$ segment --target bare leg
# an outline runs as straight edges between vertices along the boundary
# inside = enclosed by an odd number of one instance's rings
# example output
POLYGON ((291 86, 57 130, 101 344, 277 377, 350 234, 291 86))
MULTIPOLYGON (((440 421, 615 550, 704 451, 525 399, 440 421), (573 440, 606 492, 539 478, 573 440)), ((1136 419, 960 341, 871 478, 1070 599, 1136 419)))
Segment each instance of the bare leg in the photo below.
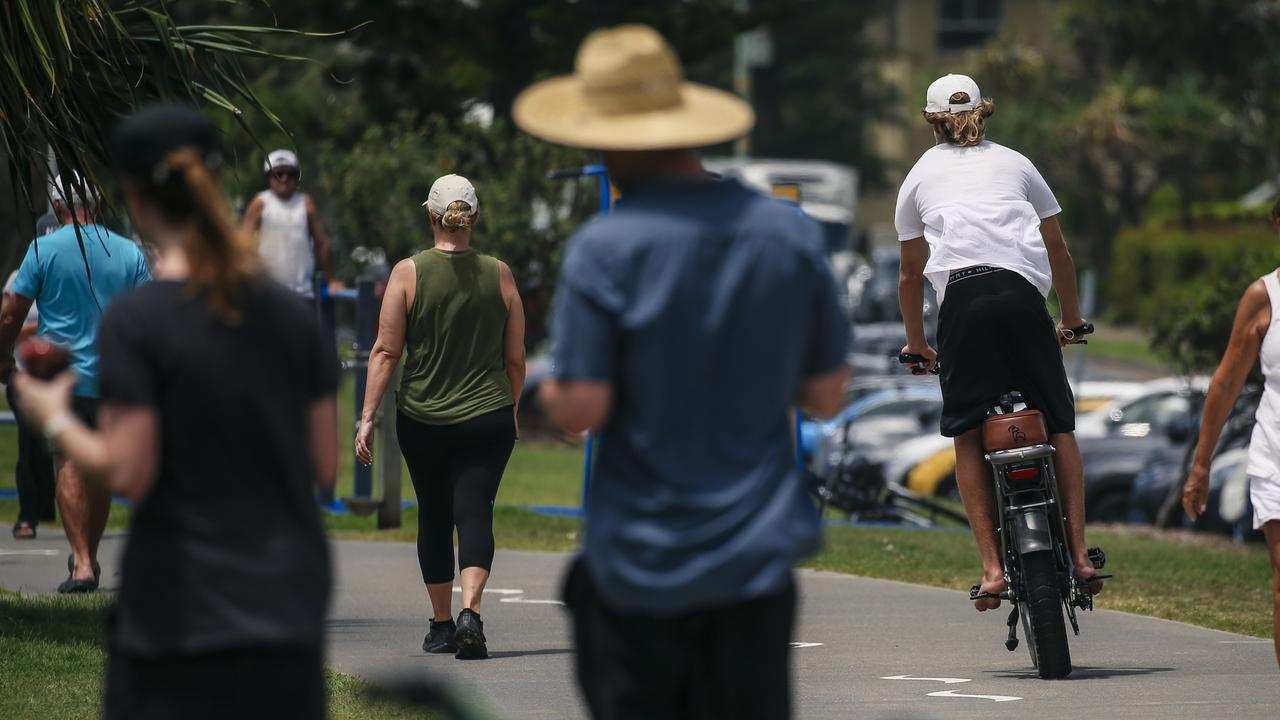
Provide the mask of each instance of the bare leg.
POLYGON ((433 619, 438 622, 448 621, 452 619, 451 605, 453 589, 453 583, 450 581, 445 583, 430 584, 426 585, 433 611, 433 619))
POLYGON ((56 494, 63 524, 74 559, 73 580, 88 580, 93 578, 93 565, 97 558, 97 551, 110 509, 110 493, 105 489, 87 484, 71 463, 59 456, 56 460, 57 480, 56 494))
POLYGON ((470 567, 461 569, 462 604, 464 608, 468 608, 479 614, 483 591, 485 587, 490 574, 489 570, 479 567, 470 567))
MULTIPOLYGON (((981 439, 981 429, 975 429, 955 438, 957 485, 982 559, 983 577, 980 587, 985 592, 997 593, 1006 589, 999 546, 993 514, 995 501, 990 467, 984 460, 981 439)), ((980 611, 997 608, 1000 603, 998 599, 985 598, 975 601, 975 607, 980 611)))
POLYGON ((1280 665, 1280 520, 1273 520, 1265 523, 1263 528, 1272 564, 1273 619, 1273 635, 1277 660, 1280 665))
MULTIPOLYGON (((1052 434, 1050 441, 1056 451, 1054 457, 1060 499, 1065 513, 1069 548, 1078 577, 1085 580, 1097 573, 1089 559, 1084 536, 1085 520, 1085 505, 1083 481, 1083 464, 1080 450, 1073 433, 1052 434)), ((1094 594, 1101 591, 1103 582, 1097 581, 1092 584, 1094 594)))

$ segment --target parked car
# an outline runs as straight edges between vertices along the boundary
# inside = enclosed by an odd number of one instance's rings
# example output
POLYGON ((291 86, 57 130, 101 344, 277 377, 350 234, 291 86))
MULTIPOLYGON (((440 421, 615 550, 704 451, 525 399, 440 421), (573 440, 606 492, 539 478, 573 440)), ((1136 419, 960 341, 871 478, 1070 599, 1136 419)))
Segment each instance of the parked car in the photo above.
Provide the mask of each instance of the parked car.
MULTIPOLYGON (((1237 539, 1252 539, 1260 536, 1252 527, 1252 511, 1245 469, 1256 409, 1261 397, 1261 388, 1252 384, 1244 389, 1232 410, 1217 443, 1210 469, 1210 493, 1205 514, 1194 525, 1178 510, 1182 525, 1231 535, 1237 539)), ((1129 521, 1133 522, 1156 523, 1161 508, 1171 493, 1181 486, 1193 459, 1189 449, 1197 440, 1198 431, 1193 427, 1184 446, 1177 453, 1148 464, 1134 479, 1130 497, 1129 521)))
POLYGON ((1101 437, 1119 435, 1127 437, 1166 433, 1173 427, 1186 427, 1200 412, 1209 382, 1208 377, 1199 376, 1190 378, 1165 378, 1142 384, 1133 396, 1122 395, 1092 411, 1078 416, 1076 431, 1077 437, 1101 437))
MULTIPOLYGON (((799 431, 801 456, 809 459, 818 448, 823 438, 838 432, 847 432, 846 427, 855 422, 887 418, 893 419, 906 418, 910 421, 901 426, 901 430, 913 430, 906 438, 922 433, 922 420, 932 416, 936 428, 936 413, 941 411, 941 391, 935 383, 894 383, 861 396, 846 405, 835 417, 823 422, 801 417, 799 431)), ((858 432, 869 437, 876 432, 883 435, 888 431, 886 425, 878 428, 870 423, 859 427, 858 432)))

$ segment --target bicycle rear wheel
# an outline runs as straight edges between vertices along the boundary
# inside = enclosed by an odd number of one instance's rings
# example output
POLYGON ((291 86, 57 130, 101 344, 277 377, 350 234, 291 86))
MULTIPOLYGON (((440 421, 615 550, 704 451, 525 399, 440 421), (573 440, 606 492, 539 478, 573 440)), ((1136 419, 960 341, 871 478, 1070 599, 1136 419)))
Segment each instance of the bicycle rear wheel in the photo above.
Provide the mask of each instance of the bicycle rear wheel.
POLYGON ((1021 603, 1021 612, 1024 618, 1034 662, 1041 678, 1048 679, 1064 678, 1071 673, 1072 667, 1059 586, 1053 554, 1049 551, 1038 551, 1022 555, 1023 576, 1025 596, 1021 603))

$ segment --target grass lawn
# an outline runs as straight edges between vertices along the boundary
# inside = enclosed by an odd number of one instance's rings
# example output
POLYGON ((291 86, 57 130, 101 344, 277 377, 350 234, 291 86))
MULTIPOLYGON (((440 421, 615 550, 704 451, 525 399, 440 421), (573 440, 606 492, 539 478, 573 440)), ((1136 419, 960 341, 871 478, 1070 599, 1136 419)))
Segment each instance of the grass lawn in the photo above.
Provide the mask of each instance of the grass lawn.
MULTIPOLYGON (((1168 370, 1168 361, 1152 351, 1149 344, 1150 339, 1145 332, 1132 328, 1125 328, 1095 323, 1096 333, 1088 337, 1088 344, 1079 349, 1069 348, 1067 352, 1084 352, 1090 357, 1095 357, 1168 370)), ((1071 362, 1068 358, 1068 368, 1071 362)))
MULTIPOLYGON (((111 597, 104 594, 81 596, 26 596, 0 592, 0 717, 30 720, 69 720, 100 717, 103 667, 105 658, 102 642, 102 613, 111 597)), ((329 717, 335 720, 357 719, 381 720, 428 717, 424 712, 411 710, 386 702, 371 702, 364 697, 368 686, 357 678, 337 673, 328 672, 329 717)))

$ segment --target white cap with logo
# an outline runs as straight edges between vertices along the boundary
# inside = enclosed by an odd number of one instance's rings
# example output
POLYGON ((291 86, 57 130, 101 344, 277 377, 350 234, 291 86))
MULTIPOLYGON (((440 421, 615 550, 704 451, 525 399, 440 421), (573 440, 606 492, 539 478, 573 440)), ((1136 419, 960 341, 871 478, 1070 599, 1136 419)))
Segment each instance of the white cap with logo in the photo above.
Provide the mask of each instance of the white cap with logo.
POLYGON ((50 198, 54 201, 66 206, 84 207, 86 203, 82 193, 82 189, 95 196, 97 191, 90 187, 84 179, 78 172, 72 171, 65 186, 61 175, 54 178, 49 189, 50 198), (70 194, 70 203, 68 203, 64 194, 64 186, 70 194))
POLYGON ((269 153, 267 160, 264 163, 263 173, 268 173, 278 167, 291 167, 300 170, 300 165, 296 154, 290 150, 284 149, 278 149, 269 153))
POLYGON ((982 100, 981 93, 975 81, 967 75, 949 74, 935 80, 928 88, 924 111, 930 113, 940 113, 944 112, 955 113, 973 110, 982 100), (965 93, 969 98, 968 102, 953 103, 950 98, 957 93, 965 93))
POLYGON ((437 215, 443 215, 451 203, 457 201, 466 202, 471 208, 473 215, 478 211, 478 200, 475 189, 471 182, 464 177, 454 174, 449 174, 439 178, 432 184, 427 200, 421 204, 437 215))

